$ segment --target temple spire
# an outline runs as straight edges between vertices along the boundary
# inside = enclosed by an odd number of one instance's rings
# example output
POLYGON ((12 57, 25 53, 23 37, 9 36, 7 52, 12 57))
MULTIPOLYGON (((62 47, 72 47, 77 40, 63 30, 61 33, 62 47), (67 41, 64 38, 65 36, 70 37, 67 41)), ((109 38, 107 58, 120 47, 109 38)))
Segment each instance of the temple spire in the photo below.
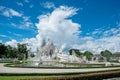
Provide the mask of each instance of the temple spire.
POLYGON ((46 42, 44 38, 42 41, 41 47, 44 47, 46 44, 46 42))

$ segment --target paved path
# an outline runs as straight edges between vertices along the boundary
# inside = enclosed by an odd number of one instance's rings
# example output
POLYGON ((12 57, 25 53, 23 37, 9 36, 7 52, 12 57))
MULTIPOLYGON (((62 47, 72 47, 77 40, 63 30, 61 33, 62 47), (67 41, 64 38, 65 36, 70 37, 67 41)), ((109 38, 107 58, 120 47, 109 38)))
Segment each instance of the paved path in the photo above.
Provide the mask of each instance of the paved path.
POLYGON ((120 67, 108 68, 94 68, 80 69, 42 69, 38 68, 40 69, 36 68, 14 68, 8 67, 4 67, 4 63, 0 63, 0 73, 67 73, 74 72, 72 73, 77 72, 85 72, 98 71, 111 70, 120 69, 120 67))
POLYGON ((120 80, 120 77, 116 78, 115 78, 103 79, 104 80, 120 80))

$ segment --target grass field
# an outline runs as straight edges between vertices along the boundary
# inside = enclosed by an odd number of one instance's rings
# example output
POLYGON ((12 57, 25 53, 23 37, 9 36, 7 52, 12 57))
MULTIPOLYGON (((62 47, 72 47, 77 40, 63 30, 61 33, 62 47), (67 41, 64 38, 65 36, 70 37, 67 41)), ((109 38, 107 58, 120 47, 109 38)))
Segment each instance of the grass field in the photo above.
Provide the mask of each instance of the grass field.
POLYGON ((24 79, 37 78, 41 78, 54 77, 52 76, 0 76, 0 80, 17 80, 24 79))

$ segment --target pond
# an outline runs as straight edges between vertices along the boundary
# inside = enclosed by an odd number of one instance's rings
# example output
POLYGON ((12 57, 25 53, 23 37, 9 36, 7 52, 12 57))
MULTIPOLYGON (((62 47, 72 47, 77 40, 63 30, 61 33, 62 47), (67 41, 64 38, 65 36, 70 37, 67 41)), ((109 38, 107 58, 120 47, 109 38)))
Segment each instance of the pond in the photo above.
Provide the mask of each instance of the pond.
POLYGON ((49 62, 41 62, 43 63, 35 62, 31 62, 22 64, 21 66, 26 67, 52 67, 65 68, 69 67, 68 68, 70 67, 71 68, 89 68, 94 67, 92 68, 97 67, 105 67, 105 65, 103 64, 94 64, 80 63, 65 63, 57 62, 53 62, 47 61, 49 62))

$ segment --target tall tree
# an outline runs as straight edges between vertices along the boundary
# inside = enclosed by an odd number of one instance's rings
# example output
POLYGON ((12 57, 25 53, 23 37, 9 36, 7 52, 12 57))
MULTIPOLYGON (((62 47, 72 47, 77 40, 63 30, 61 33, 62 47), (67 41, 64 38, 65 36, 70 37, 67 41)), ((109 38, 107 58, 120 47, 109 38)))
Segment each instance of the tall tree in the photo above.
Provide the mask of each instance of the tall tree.
POLYGON ((6 57, 9 58, 13 58, 13 56, 11 56, 13 52, 12 47, 9 45, 7 45, 6 48, 6 57))
POLYGON ((80 49, 70 49, 69 52, 70 55, 74 55, 72 53, 73 50, 78 58, 79 57, 83 54, 78 50, 80 49))
POLYGON ((73 50, 76 54, 79 54, 79 50, 77 49, 70 49, 69 52, 70 55, 74 55, 72 53, 73 50))
POLYGON ((93 55, 94 54, 89 51, 85 51, 83 55, 86 56, 89 61, 92 57, 93 55))
POLYGON ((0 58, 5 58, 6 56, 5 57, 6 53, 6 46, 4 44, 0 43, 0 58))
POLYGON ((101 57, 102 56, 106 58, 107 60, 108 61, 109 61, 111 56, 112 56, 112 52, 108 51, 110 50, 104 50, 106 51, 101 51, 100 55, 101 53, 101 57))
POLYGON ((27 59, 28 58, 28 54, 27 45, 25 44, 20 44, 18 43, 17 47, 18 45, 18 55, 19 59, 27 59))
POLYGON ((115 54, 114 52, 112 56, 115 57, 120 57, 120 52, 115 52, 115 54))

